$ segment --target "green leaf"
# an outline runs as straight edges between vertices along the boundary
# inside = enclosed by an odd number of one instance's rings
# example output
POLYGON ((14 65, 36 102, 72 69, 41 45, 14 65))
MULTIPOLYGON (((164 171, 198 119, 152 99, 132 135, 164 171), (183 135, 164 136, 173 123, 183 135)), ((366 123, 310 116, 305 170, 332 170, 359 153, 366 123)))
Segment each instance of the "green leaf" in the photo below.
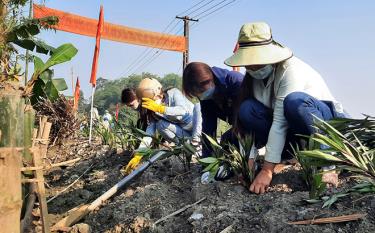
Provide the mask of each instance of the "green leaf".
POLYGON ((321 202, 321 200, 319 199, 305 199, 307 200, 303 200, 310 204, 313 204, 321 202))
POLYGON ((185 142, 184 145, 185 148, 188 152, 193 154, 196 153, 196 149, 190 144, 185 142))
POLYGON ((217 158, 213 157, 209 157, 205 158, 199 159, 199 162, 203 163, 208 164, 214 163, 219 161, 217 158))
POLYGON ((346 196, 350 194, 347 193, 337 193, 339 194, 335 194, 328 198, 329 199, 325 201, 322 207, 323 208, 328 207, 328 208, 338 200, 338 199, 346 196))
POLYGON ((32 95, 31 97, 31 101, 32 105, 34 105, 39 101, 39 97, 45 97, 46 95, 44 91, 45 84, 41 79, 37 79, 33 87, 32 95))
POLYGON ((213 139, 213 138, 206 134, 204 134, 207 139, 210 143, 211 145, 217 148, 222 149, 222 148, 219 144, 218 142, 217 144, 217 141, 213 139))
POLYGON ((52 102, 58 99, 59 97, 59 93, 55 86, 54 86, 52 81, 48 81, 45 85, 45 86, 44 90, 46 94, 48 99, 52 102))
POLYGON ((211 171, 216 165, 217 164, 220 162, 215 162, 210 164, 202 171, 204 172, 211 171))
POLYGON ((300 154, 302 156, 313 158, 325 160, 339 162, 343 162, 342 160, 330 154, 325 153, 319 150, 313 150, 311 151, 300 151, 299 155, 300 154))
POLYGON ((58 79, 52 79, 52 82, 55 87, 58 91, 63 91, 68 89, 65 79, 61 78, 56 78, 58 79))
POLYGON ((72 44, 68 43, 69 44, 64 44, 55 49, 54 53, 53 54, 47 61, 44 66, 42 70, 43 71, 54 65, 66 62, 70 60, 76 55, 78 51, 72 44))
POLYGON ((39 57, 35 56, 34 57, 34 72, 39 72, 41 69, 42 71, 42 69, 44 65, 44 63, 39 57))
POLYGON ((53 75, 53 71, 49 69, 46 70, 40 74, 39 79, 41 79, 45 84, 50 81, 52 80, 53 75))
POLYGON ((25 49, 32 51, 36 50, 37 53, 48 54, 50 53, 51 54, 54 52, 55 48, 49 45, 48 45, 44 42, 43 41, 32 38, 28 38, 30 39, 16 39, 12 42, 15 44, 25 49))
POLYGON ((219 168, 219 163, 216 163, 215 166, 212 166, 214 167, 210 170, 209 181, 212 181, 217 173, 217 172, 219 168))

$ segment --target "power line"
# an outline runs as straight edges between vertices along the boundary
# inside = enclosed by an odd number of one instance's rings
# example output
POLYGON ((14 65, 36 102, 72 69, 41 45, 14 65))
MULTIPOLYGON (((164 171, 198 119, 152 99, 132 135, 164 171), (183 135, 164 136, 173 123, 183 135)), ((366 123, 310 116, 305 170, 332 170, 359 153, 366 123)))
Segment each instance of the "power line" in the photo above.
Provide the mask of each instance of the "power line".
MULTIPOLYGON (((148 48, 150 47, 146 48, 145 48, 135 60, 122 72, 121 71, 120 77, 122 74, 126 74, 132 70, 133 70, 134 66, 135 66, 146 57, 151 53, 154 48, 148 48)), ((163 29, 162 33, 164 33, 172 24, 176 19, 172 19, 169 24, 163 29)), ((177 20, 177 24, 170 30, 172 30, 177 26, 179 22, 177 20)), ((162 39, 161 37, 158 42, 159 43, 162 39)))
MULTIPOLYGON (((138 71, 141 66, 142 68, 144 64, 151 59, 151 58, 144 62, 140 64, 139 63, 135 63, 138 64, 133 67, 133 68, 128 71, 128 74, 130 74, 138 72, 138 71), (134 72, 131 71, 135 70, 134 71, 134 72)), ((164 37, 160 38, 160 40, 158 42, 158 45, 164 46, 167 42, 169 38, 171 38, 172 35, 169 35, 165 36, 164 42, 163 44, 159 43, 160 42, 162 42, 163 38, 164 37)), ((157 50, 155 49, 157 48, 149 48, 149 49, 148 53, 143 56, 139 61, 139 62, 145 59, 147 59, 145 58, 154 51, 157 50)), ((174 27, 167 32, 167 34, 171 32, 177 25, 178 25, 179 21, 174 27)), ((161 49, 157 49, 158 50, 151 56, 154 57, 160 50, 161 52, 161 49)), ((178 30, 180 31, 183 29, 181 28, 178 30)))
MULTIPOLYGON (((135 72, 130 72, 135 69, 138 70, 140 68, 136 69, 136 68, 140 61, 144 60, 144 59, 152 53, 155 49, 156 48, 146 48, 127 68, 126 70, 120 74, 137 73, 135 72)), ((192 14, 198 11, 209 4, 215 0, 210 0, 210 1, 202 5, 201 4, 205 2, 207 0, 202 0, 195 4, 191 7, 184 11, 179 14, 182 14, 188 12, 193 9, 194 9, 194 10, 187 14, 192 14), (195 9, 194 8, 198 6, 200 5, 201 5, 199 8, 195 9)), ((176 19, 174 18, 163 31, 164 33, 166 30, 176 19)), ((156 55, 159 55, 155 57, 158 58, 162 52, 159 53, 158 50, 156 53, 151 56, 153 57, 156 55)), ((171 29, 170 29, 168 33, 174 29, 178 24, 177 22, 171 29)), ((168 41, 169 37, 168 35, 165 39, 165 40, 163 45, 168 41)), ((163 38, 159 38, 161 39, 157 42, 159 43, 163 38)), ((142 68, 142 65, 138 66, 142 68)), ((156 59, 152 59, 152 61, 156 59)), ((183 28, 179 29, 182 30, 182 29, 183 28)))
MULTIPOLYGON (((209 18, 211 18, 213 17, 205 18, 215 13, 219 13, 220 10, 226 6, 230 5, 229 8, 230 7, 231 7, 235 5, 235 2, 240 2, 237 0, 232 0, 232 1, 220 7, 215 9, 215 10, 204 15, 197 19, 201 20, 200 21, 200 24, 199 25, 200 25, 205 22, 208 21, 209 18), (206 19, 202 21, 201 19, 202 19, 204 18, 206 19), (229 4, 233 4, 231 5, 229 4)), ((195 28, 198 24, 194 22, 193 24, 192 22, 191 29, 195 28)))
MULTIPOLYGON (((145 68, 149 65, 161 55, 164 51, 165 50, 158 49, 150 58, 139 66, 133 73, 136 73, 141 70, 145 68)), ((175 34, 178 34, 182 31, 183 27, 179 29, 175 34)), ((166 39, 163 45, 164 47, 164 44, 169 40, 167 39, 166 39)), ((175 44, 175 43, 176 42, 172 43, 175 44)))
MULTIPOLYGON (((147 48, 130 64, 124 73, 133 74, 143 69, 149 65, 159 57, 164 51, 164 50, 153 48, 147 48), (147 56, 151 55, 151 57, 147 56), (141 63, 141 61, 145 61, 141 63), (153 53, 151 52, 156 51, 153 53)), ((194 17, 202 16, 199 19, 205 18, 219 11, 223 8, 235 2, 237 0, 233 0, 223 5, 222 4, 229 0, 223 0, 218 3, 196 14, 194 17)), ((202 0, 192 6, 186 10, 180 13, 181 14, 191 11, 189 15, 194 13, 207 6, 215 0, 211 0, 205 3, 203 3, 207 0, 202 0), (196 9, 193 9, 198 6, 200 6, 196 9)), ((161 37, 157 44, 159 44, 164 38, 164 42, 162 46, 164 46, 172 35, 168 35, 164 37, 166 38, 161 37)), ((166 33, 167 34, 172 31, 178 26, 178 22, 166 33)), ((173 19, 163 31, 164 32, 171 26, 175 19, 173 19)), ((184 28, 180 28, 175 34, 178 34, 184 28)), ((193 22, 192 26, 196 26, 196 22, 193 22)), ((206 19, 204 22, 208 20, 206 19)))
POLYGON ((236 0, 232 0, 232 1, 218 8, 214 11, 208 13, 200 17, 200 19, 202 19, 214 13, 227 6, 230 4, 234 3, 236 0))
MULTIPOLYGON (((191 7, 184 11, 176 15, 182 15, 187 13, 185 12, 187 12, 195 7, 199 5, 205 1, 207 0, 203 0, 201 1, 200 1, 191 7)), ((190 14, 192 13, 188 13, 186 14, 190 14)))
MULTIPOLYGON (((198 11, 211 3, 215 1, 216 0, 210 0, 210 1, 202 5, 202 6, 195 10, 189 13, 185 14, 186 15, 190 15, 198 11)), ((181 15, 183 14, 178 14, 181 15)), ((191 17, 194 18, 196 17, 191 17)))
POLYGON ((228 0, 223 0, 221 1, 210 8, 206 9, 206 10, 199 13, 193 16, 193 18, 198 18, 199 20, 199 16, 210 10, 214 9, 216 6, 220 5, 228 0))

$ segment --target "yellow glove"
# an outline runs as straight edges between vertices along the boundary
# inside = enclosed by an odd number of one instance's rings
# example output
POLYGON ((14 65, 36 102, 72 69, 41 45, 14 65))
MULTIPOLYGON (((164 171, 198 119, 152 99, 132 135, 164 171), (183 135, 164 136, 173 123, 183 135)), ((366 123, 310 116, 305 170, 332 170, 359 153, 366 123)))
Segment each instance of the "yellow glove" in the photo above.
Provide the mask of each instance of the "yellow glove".
POLYGON ((154 112, 158 112, 159 113, 164 114, 166 110, 166 106, 156 103, 155 101, 149 98, 142 98, 142 107, 150 110, 154 112))
POLYGON ((138 154, 140 153, 135 153, 133 157, 128 163, 124 170, 124 172, 126 175, 131 173, 133 170, 137 168, 139 164, 142 159, 142 155, 138 154))

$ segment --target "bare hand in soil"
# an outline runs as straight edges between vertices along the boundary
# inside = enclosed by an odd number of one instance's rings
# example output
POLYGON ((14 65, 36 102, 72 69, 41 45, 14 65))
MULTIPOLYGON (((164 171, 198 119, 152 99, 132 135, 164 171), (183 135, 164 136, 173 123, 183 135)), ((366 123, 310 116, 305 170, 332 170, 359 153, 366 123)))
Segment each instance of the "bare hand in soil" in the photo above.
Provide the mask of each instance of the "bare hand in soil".
POLYGON ((264 166, 253 182, 250 186, 249 190, 254 193, 258 194, 262 194, 266 192, 266 190, 270 184, 272 180, 272 178, 273 170, 275 165, 271 163, 265 161, 264 166))

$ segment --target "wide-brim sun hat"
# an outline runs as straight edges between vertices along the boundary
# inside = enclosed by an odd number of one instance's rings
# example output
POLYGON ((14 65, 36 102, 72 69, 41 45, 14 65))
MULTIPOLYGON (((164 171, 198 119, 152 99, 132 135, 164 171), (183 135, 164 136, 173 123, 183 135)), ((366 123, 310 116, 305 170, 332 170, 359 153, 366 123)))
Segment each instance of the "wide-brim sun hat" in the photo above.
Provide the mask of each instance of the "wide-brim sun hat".
POLYGON ((273 64, 278 63, 288 59, 293 56, 292 51, 288 48, 283 46, 277 42, 273 40, 271 29, 267 23, 261 22, 257 22, 253 23, 248 23, 243 25, 239 33, 238 42, 239 47, 237 51, 230 57, 223 62, 230 67, 241 66, 260 65, 273 64))

